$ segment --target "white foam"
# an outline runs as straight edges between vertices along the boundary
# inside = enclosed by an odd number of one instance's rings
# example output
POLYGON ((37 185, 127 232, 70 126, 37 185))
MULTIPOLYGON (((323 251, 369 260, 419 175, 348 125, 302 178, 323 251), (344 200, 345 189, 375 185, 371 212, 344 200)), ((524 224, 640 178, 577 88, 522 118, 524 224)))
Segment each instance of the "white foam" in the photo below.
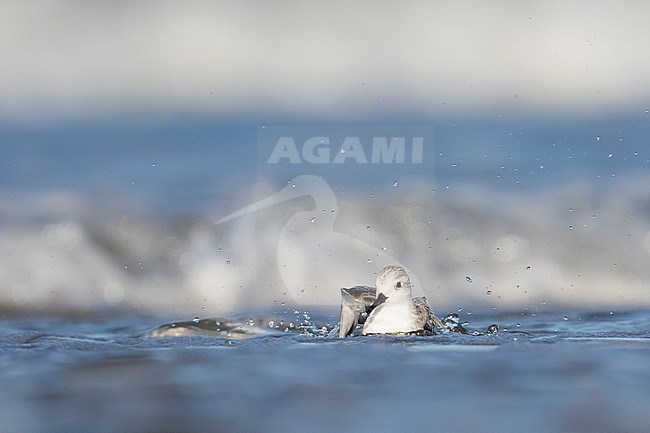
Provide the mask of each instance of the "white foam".
POLYGON ((646 265, 648 237, 647 184, 636 177, 635 181, 619 182, 606 188, 577 184, 554 190, 534 191, 518 195, 459 186, 448 192, 435 192, 413 186, 410 196, 354 197, 350 193, 340 197, 332 233, 353 241, 342 247, 324 248, 329 238, 315 231, 305 235, 303 244, 285 226, 294 215, 304 215, 306 219, 300 227, 315 227, 324 212, 308 199, 291 201, 262 209, 225 224, 213 225, 214 220, 255 201, 244 193, 238 202, 217 203, 211 212, 194 215, 192 222, 167 220, 143 212, 108 210, 90 199, 68 193, 45 193, 41 196, 17 196, 5 194, 0 202, 0 304, 8 307, 89 309, 104 306, 136 308, 144 312, 192 311, 216 313, 261 306, 283 309, 282 303, 338 305, 340 287, 373 283, 377 272, 388 263, 354 248, 359 241, 393 262, 405 265, 434 309, 486 306, 501 308, 540 307, 545 304, 615 307, 650 305, 650 294, 644 282, 650 281, 650 268, 646 265), (291 281, 296 291, 287 290, 286 281, 291 281), (415 226, 418 242, 413 242, 415 226))

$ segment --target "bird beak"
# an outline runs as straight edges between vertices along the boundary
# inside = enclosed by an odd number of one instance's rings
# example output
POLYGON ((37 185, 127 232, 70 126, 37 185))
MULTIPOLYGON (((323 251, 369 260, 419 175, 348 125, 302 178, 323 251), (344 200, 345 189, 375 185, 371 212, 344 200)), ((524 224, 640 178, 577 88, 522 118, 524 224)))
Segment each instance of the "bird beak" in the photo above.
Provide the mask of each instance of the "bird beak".
POLYGON ((388 298, 383 293, 379 293, 377 296, 376 300, 373 303, 369 308, 369 310, 371 310, 375 308, 385 302, 388 298))

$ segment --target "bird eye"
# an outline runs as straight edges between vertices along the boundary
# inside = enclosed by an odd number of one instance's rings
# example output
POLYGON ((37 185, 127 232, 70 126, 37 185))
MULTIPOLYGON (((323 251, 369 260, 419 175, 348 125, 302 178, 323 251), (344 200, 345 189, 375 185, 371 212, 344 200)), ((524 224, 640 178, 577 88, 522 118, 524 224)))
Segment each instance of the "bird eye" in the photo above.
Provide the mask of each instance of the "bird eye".
POLYGON ((399 280, 396 284, 397 289, 398 288, 401 288, 402 286, 401 280, 400 282, 399 280))

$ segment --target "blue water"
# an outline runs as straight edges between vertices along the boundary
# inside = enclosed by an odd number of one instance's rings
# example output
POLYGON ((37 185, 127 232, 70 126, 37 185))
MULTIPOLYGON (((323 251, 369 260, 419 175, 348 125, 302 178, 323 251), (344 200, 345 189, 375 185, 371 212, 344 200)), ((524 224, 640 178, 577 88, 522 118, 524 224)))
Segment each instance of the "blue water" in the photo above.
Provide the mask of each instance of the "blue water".
MULTIPOLYGON (((645 117, 589 119, 505 119, 495 115, 493 119, 430 122, 435 129, 435 145, 426 148, 427 161, 407 175, 388 166, 350 167, 303 194, 217 225, 214 221, 284 190, 295 191, 303 187, 282 169, 261 168, 256 125, 185 120, 166 124, 91 124, 27 130, 3 126, 0 152, 0 432, 293 431, 625 432, 649 431, 650 271, 650 136, 645 117), (501 328, 497 335, 478 336, 450 334, 427 337, 328 338, 318 329, 332 329, 341 285, 372 284, 383 259, 406 266, 437 314, 457 310, 470 329, 484 329, 493 322, 501 328), (241 339, 220 332, 154 338, 152 331, 164 323, 212 315, 252 322, 253 338, 241 339), (311 316, 308 332, 301 332, 306 310, 311 316), (268 330, 269 322, 291 328, 268 330)), ((305 175, 317 175, 319 169, 305 165, 305 175)))
MULTIPOLYGON (((107 312, 84 318, 7 318, 0 322, 0 432, 78 432, 207 431, 242 432, 258 431, 363 432, 389 431, 538 432, 641 432, 650 429, 647 407, 650 402, 650 317, 647 310, 629 311, 550 310, 503 312, 486 311, 460 312, 470 330, 496 323, 502 328, 497 335, 480 336, 449 334, 426 337, 350 337, 343 340, 296 331, 241 340, 208 333, 184 337, 151 337, 149 332, 163 322, 160 318, 113 316, 107 312)), ((252 317, 262 324, 283 319, 299 327, 305 323, 291 311, 271 316, 267 313, 232 316, 246 323, 252 317)), ((336 313, 311 311, 309 330, 332 327, 336 313)))
MULTIPOLYGON (((546 303, 556 305, 633 308, 650 305, 648 258, 650 254, 650 151, 646 113, 640 116, 575 119, 499 117, 416 122, 434 129, 433 140, 425 143, 423 164, 327 164, 327 170, 315 164, 266 165, 258 141, 258 124, 181 119, 164 123, 96 123, 25 129, 3 126, 0 159, 0 308, 12 311, 91 311, 97 308, 115 307, 146 314, 219 314, 283 302, 336 305, 338 287, 371 283, 383 264, 402 263, 420 281, 419 290, 443 308, 532 307, 546 303), (296 174, 317 175, 323 171, 324 187, 217 225, 215 221, 284 189, 296 174), (333 206, 321 200, 332 195, 337 199, 333 206), (325 224, 325 207, 333 219, 325 224), (315 263, 321 247, 323 264, 315 263), (341 276, 330 269, 341 266, 341 276)), ((349 129, 359 135, 365 128, 358 123, 349 129)), ((345 133, 345 124, 331 128, 345 133)))
MULTIPOLYGON (((137 125, 124 122, 113 125, 100 123, 61 126, 34 130, 6 126, 1 129, 2 143, 0 147, 0 187, 6 191, 39 191, 57 189, 69 190, 88 195, 113 194, 145 202, 147 209, 174 214, 204 211, 209 203, 251 188, 258 179, 257 124, 225 123, 192 119, 182 119, 164 124, 156 123, 137 125)), ((599 180, 611 181, 612 176, 636 176, 650 173, 650 155, 648 117, 642 116, 610 116, 594 119, 506 119, 499 117, 478 120, 458 119, 453 121, 446 119, 418 123, 435 129, 435 142, 425 149, 425 156, 431 163, 422 174, 413 167, 413 175, 439 185, 470 183, 517 191, 542 188, 574 181, 590 181, 597 189, 599 180)), ((348 178, 346 183, 333 178, 326 179, 333 185, 362 190, 381 183, 381 176, 365 171, 362 176, 348 178)), ((345 125, 336 125, 331 128, 344 134, 345 125)), ((305 172, 317 171, 317 167, 304 165, 305 172)), ((353 131, 364 130, 359 124, 348 127, 353 131)))
POLYGON ((114 199, 145 201, 147 209, 174 214, 201 211, 212 201, 224 180, 249 176, 255 169, 256 160, 247 156, 255 144, 255 126, 216 126, 204 123, 184 122, 173 126, 155 125, 150 127, 127 125, 109 126, 102 124, 63 127, 59 129, 39 131, 10 129, 3 132, 3 144, 0 148, 0 184, 6 191, 19 193, 54 190, 72 191, 85 196, 100 194, 114 199))
POLYGON ((0 71, 0 432, 347 432, 650 432, 650 109, 647 73, 648 20, 637 3, 553 4, 543 8, 431 2, 427 6, 301 7, 238 3, 122 2, 5 2, 0 4, 3 67, 0 71), (472 331, 499 324, 496 335, 381 336, 340 340, 328 336, 336 322, 341 287, 373 284, 381 267, 397 264, 407 268, 416 296, 425 296, 436 314, 458 313, 472 331), (328 158, 317 165, 294 160, 268 163, 277 131, 298 139, 298 151, 305 152, 304 138, 328 138, 328 158), (413 154, 368 163, 368 150, 402 130, 413 154))

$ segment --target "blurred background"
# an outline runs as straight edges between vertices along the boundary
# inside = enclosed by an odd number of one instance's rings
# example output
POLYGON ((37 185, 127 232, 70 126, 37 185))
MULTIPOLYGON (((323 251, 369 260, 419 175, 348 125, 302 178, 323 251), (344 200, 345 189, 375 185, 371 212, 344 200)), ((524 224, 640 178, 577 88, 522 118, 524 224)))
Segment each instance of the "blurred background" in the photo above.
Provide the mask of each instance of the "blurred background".
POLYGON ((650 52, 649 5, 642 2, 409 2, 120 2, 25 1, 0 3, 0 283, 0 312, 68 313, 113 309, 149 314, 208 314, 291 305, 337 305, 341 285, 371 284, 384 262, 407 266, 421 293, 437 308, 493 307, 504 310, 558 306, 621 308, 650 306, 650 52), (268 167, 259 132, 280 125, 288 131, 314 130, 372 137, 377 125, 433 128, 433 139, 425 143, 423 164, 364 166, 357 171, 354 163, 268 167), (216 221, 288 188, 301 192, 215 225, 216 221))

